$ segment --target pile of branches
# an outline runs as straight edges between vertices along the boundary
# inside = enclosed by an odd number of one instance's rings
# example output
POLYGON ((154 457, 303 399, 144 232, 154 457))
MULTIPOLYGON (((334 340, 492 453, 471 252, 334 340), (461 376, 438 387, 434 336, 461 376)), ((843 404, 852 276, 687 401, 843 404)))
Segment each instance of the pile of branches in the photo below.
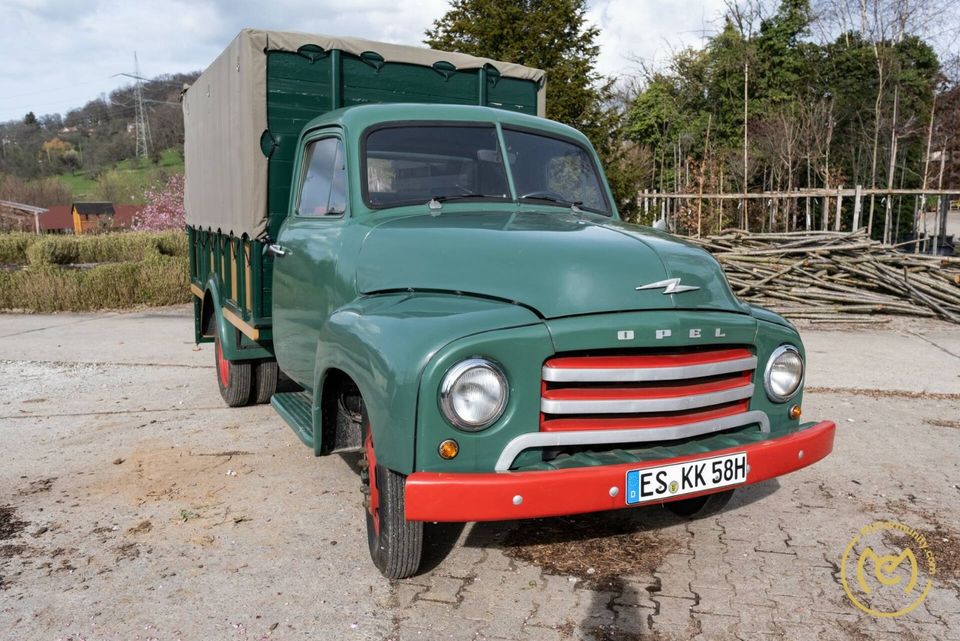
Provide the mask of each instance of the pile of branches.
POLYGON ((933 256, 911 253, 912 247, 884 245, 867 237, 863 229, 853 233, 831 232, 804 232, 753 234, 738 230, 728 230, 718 235, 687 239, 709 250, 720 262, 734 291, 742 300, 771 308, 787 317, 809 319, 815 322, 875 322, 874 313, 939 318, 960 324, 960 257, 933 256))

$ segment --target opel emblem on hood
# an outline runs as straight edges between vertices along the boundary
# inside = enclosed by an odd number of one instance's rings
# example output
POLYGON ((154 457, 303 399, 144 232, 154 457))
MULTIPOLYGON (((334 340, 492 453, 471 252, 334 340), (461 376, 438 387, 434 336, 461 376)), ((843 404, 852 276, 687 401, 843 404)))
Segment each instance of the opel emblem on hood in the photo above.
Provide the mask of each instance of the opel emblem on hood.
POLYGON ((663 288, 663 294, 673 294, 697 290, 701 288, 695 286, 681 285, 681 278, 672 278, 637 287, 636 288, 637 291, 663 288))

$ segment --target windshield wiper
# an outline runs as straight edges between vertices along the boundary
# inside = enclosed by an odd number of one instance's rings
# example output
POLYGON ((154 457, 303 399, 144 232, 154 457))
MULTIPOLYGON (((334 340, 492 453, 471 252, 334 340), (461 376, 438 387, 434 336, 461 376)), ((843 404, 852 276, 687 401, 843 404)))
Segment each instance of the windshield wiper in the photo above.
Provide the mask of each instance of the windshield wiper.
POLYGON ((574 213, 580 213, 581 211, 580 206, 584 203, 581 201, 571 201, 554 197, 547 195, 532 195, 528 196, 521 196, 519 200, 536 200, 543 201, 565 206, 569 206, 574 213))
POLYGON ((442 206, 442 203, 447 202, 466 199, 487 198, 498 198, 502 199, 504 196, 500 195, 496 195, 476 193, 465 193, 463 194, 453 194, 449 195, 433 196, 427 203, 428 208, 432 211, 439 212, 442 206))
POLYGON ((433 196, 430 201, 439 203, 472 198, 502 198, 502 195, 497 195, 477 193, 466 193, 464 194, 457 194, 438 196, 433 196))

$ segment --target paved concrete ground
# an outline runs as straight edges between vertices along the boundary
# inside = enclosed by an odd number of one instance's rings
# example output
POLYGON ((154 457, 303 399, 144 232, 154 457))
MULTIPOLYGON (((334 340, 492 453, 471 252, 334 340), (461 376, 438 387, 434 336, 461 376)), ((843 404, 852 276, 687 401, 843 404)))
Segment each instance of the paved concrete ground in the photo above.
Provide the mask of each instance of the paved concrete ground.
POLYGON ((597 640, 664 639, 960 639, 960 531, 960 476, 957 463, 960 410, 960 333, 954 325, 900 322, 852 330, 806 329, 810 369, 804 415, 838 421, 836 453, 812 468, 739 491, 725 512, 705 520, 682 521, 655 507, 565 520, 428 527, 432 540, 422 576, 390 584, 368 562, 357 477, 342 457, 314 458, 269 407, 226 410, 217 395, 210 348, 194 349, 187 309, 119 315, 0 316, 0 443, 7 454, 0 468, 0 640, 437 639, 597 640), (924 532, 943 561, 924 605, 898 619, 878 619, 861 613, 846 599, 839 583, 838 565, 846 543, 863 525, 892 517, 924 532), (578 559, 588 568, 557 570, 578 559))

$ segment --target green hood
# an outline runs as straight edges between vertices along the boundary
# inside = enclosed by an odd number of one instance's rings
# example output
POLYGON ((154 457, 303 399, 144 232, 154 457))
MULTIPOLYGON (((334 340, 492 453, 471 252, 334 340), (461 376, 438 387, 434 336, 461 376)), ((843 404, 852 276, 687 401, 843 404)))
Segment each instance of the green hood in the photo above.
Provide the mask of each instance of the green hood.
POLYGON ((389 220, 374 227, 364 240, 359 259, 358 288, 363 294, 404 289, 447 291, 487 296, 516 302, 535 309, 545 318, 608 312, 662 309, 702 309, 744 312, 744 308, 733 296, 718 264, 707 252, 652 230, 594 216, 553 211, 444 212, 436 216, 426 214, 389 220), (682 286, 692 286, 700 289, 665 295, 663 287, 639 291, 636 287, 680 277, 682 286))

